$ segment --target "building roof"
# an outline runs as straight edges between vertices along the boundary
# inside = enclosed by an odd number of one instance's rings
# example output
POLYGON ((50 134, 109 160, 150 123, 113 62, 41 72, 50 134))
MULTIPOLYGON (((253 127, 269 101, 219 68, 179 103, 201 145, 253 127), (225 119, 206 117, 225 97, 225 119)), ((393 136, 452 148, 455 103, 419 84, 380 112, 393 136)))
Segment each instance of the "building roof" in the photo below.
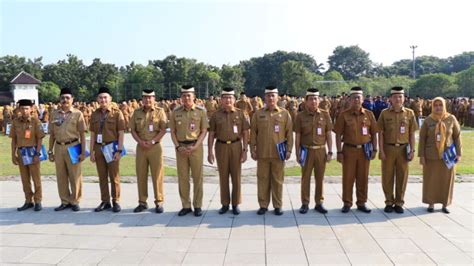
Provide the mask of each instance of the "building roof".
POLYGON ((13 84, 40 84, 41 82, 30 74, 24 71, 21 71, 16 77, 12 79, 10 83, 13 84))

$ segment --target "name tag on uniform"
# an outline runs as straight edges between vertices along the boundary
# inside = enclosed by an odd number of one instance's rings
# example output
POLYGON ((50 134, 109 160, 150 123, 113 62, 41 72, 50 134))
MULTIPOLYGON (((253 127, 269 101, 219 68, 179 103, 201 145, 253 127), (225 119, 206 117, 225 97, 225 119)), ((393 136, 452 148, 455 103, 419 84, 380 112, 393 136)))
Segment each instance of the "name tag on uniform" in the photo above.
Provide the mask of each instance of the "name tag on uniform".
POLYGON ((237 125, 234 125, 233 128, 233 133, 238 133, 238 129, 237 125))
POLYGON ((401 134, 405 134, 405 126, 401 126, 400 128, 400 132, 401 134))
POLYGON ((441 141, 441 134, 438 133, 436 136, 436 141, 439 142, 441 141))
POLYGON ((98 134, 97 137, 97 141, 96 139, 97 143, 101 144, 103 140, 102 136, 103 138, 102 134, 98 134))
POLYGON ((148 130, 149 132, 153 132, 154 128, 153 129, 153 124, 149 124, 148 130))
POLYGON ((31 130, 30 129, 26 129, 25 132, 24 138, 26 139, 30 139, 31 137, 31 130))
POLYGON ((318 127, 317 130, 317 135, 322 135, 322 128, 318 127))
POLYGON ((367 126, 363 126, 362 129, 362 135, 365 135, 363 136, 368 135, 368 130, 367 126))
POLYGON ((275 132, 277 133, 281 132, 280 131, 279 125, 275 125, 274 128, 275 132))

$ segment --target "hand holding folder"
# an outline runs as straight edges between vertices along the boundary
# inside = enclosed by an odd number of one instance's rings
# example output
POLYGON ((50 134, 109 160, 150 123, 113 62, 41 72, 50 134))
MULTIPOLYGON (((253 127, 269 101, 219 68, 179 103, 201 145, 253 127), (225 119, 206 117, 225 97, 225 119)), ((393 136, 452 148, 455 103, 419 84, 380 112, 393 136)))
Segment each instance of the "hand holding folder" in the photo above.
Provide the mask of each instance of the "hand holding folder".
MULTIPOLYGON (((36 153, 36 147, 26 147, 20 149, 21 158, 22 158, 23 165, 29 165, 33 164, 34 160, 34 157, 36 153)), ((47 160, 47 153, 44 145, 42 145, 39 157, 39 160, 42 161, 47 160)))
MULTIPOLYGON (((103 146, 102 147, 101 149, 107 163, 110 163, 114 161, 114 156, 115 154, 118 150, 118 141, 115 141, 113 142, 103 146)), ((122 156, 126 155, 126 151, 124 147, 123 148, 121 153, 121 157, 122 156)))
POLYGON ((457 156, 456 149, 454 143, 450 146, 451 147, 446 148, 442 155, 442 158, 446 165, 448 169, 450 169, 454 167, 458 160, 457 161, 457 156))
POLYGON ((276 144, 276 147, 280 160, 284 161, 286 160, 287 146, 287 142, 286 140, 280 143, 276 144))
MULTIPOLYGON (((80 162, 80 156, 82 152, 82 147, 80 143, 76 144, 76 145, 68 147, 68 151, 72 164, 76 164, 80 162)), ((85 157, 86 158, 90 156, 90 152, 86 149, 84 158, 85 157)))

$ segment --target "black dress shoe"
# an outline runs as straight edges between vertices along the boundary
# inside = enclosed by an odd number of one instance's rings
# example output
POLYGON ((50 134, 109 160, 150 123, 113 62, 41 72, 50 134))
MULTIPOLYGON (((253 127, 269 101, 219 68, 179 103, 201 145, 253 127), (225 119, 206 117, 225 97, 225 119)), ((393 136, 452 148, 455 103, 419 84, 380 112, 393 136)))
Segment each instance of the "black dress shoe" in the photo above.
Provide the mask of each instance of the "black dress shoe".
POLYGON ((159 214, 164 212, 164 209, 162 205, 158 204, 155 206, 155 212, 158 213, 159 213, 159 214))
POLYGON ((392 213, 394 209, 392 205, 386 205, 384 209, 384 212, 388 213, 392 213))
POLYGON ((303 204, 300 208, 299 211, 301 214, 305 214, 307 213, 309 208, 307 204, 303 204))
POLYGON ((113 203, 112 211, 116 213, 121 211, 121 206, 118 204, 120 203, 114 202, 113 203))
POLYGON ((110 203, 108 202, 101 202, 99 206, 94 209, 95 212, 100 212, 104 210, 110 209, 112 207, 110 203))
POLYGON ((404 211, 403 207, 395 205, 394 210, 396 213, 400 214, 404 213, 404 211))
POLYGON ((33 208, 34 206, 34 204, 32 203, 24 203, 24 205, 18 208, 17 207, 17 211, 22 211, 26 210, 30 208, 33 208))
POLYGON ((178 216, 183 216, 187 215, 187 214, 192 212, 192 209, 190 208, 184 208, 180 210, 178 214, 178 216))
POLYGON ((239 207, 238 206, 237 204, 236 206, 232 206, 232 211, 234 215, 239 215, 240 213, 241 212, 239 207))
POLYGON ((322 214, 324 214, 328 213, 327 208, 326 210, 322 204, 319 204, 315 206, 315 210, 322 214))
POLYGON ((434 207, 428 207, 427 210, 428 212, 433 213, 434 211, 434 207))
POLYGON ((274 210, 274 214, 278 216, 284 215, 283 214, 283 210, 282 212, 281 208, 275 208, 274 210))
POLYGON ((365 213, 370 213, 371 211, 372 210, 368 208, 364 205, 360 205, 362 206, 357 206, 357 210, 358 210, 365 213))
POLYGON ((72 206, 69 204, 62 204, 53 210, 57 211, 61 211, 65 209, 69 208, 72 206))
POLYGON ((442 210, 443 213, 449 214, 451 212, 446 208, 448 207, 443 207, 442 210))
POLYGON ((268 210, 269 209, 261 207, 257 212, 258 215, 262 215, 266 213, 268 210))
POLYGON ((218 213, 221 214, 222 214, 226 213, 229 209, 229 205, 223 205, 220 209, 218 213))
POLYGON ((42 209, 42 204, 40 203, 35 203, 34 207, 34 211, 41 211, 42 209))
POLYGON ((134 213, 138 213, 143 211, 149 208, 148 207, 148 206, 144 204, 140 204, 134 209, 134 213))
POLYGON ((344 205, 341 210, 341 212, 346 213, 348 213, 350 211, 351 207, 348 205, 344 205))
POLYGON ((201 208, 195 208, 194 211, 194 216, 199 217, 200 215, 201 217, 203 213, 201 208))
POLYGON ((73 211, 75 212, 80 211, 80 207, 77 203, 76 205, 71 205, 72 212, 73 211))

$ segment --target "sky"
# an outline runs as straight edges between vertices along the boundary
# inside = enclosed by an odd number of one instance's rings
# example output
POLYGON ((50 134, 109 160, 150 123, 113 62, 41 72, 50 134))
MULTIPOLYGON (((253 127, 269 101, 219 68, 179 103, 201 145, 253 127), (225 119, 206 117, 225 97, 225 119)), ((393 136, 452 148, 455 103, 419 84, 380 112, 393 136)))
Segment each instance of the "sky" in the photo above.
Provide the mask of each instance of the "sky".
POLYGON ((251 0, 141 1, 48 1, 0 0, 0 56, 17 55, 29 58, 42 57, 45 64, 54 63, 70 54, 76 55, 89 65, 95 57, 105 62, 123 66, 132 62, 145 64, 150 60, 162 59, 171 54, 181 57, 186 57, 217 66, 232 64, 279 50, 302 52, 312 55, 318 63, 326 64, 335 47, 357 45, 369 53, 372 61, 388 66, 397 60, 411 58, 411 45, 417 45, 416 55, 432 55, 445 58, 467 51, 474 51, 474 35, 472 29, 472 16, 474 8, 474 0, 399 0, 395 1, 377 0, 315 0, 311 1, 285 0, 275 1, 251 0))

